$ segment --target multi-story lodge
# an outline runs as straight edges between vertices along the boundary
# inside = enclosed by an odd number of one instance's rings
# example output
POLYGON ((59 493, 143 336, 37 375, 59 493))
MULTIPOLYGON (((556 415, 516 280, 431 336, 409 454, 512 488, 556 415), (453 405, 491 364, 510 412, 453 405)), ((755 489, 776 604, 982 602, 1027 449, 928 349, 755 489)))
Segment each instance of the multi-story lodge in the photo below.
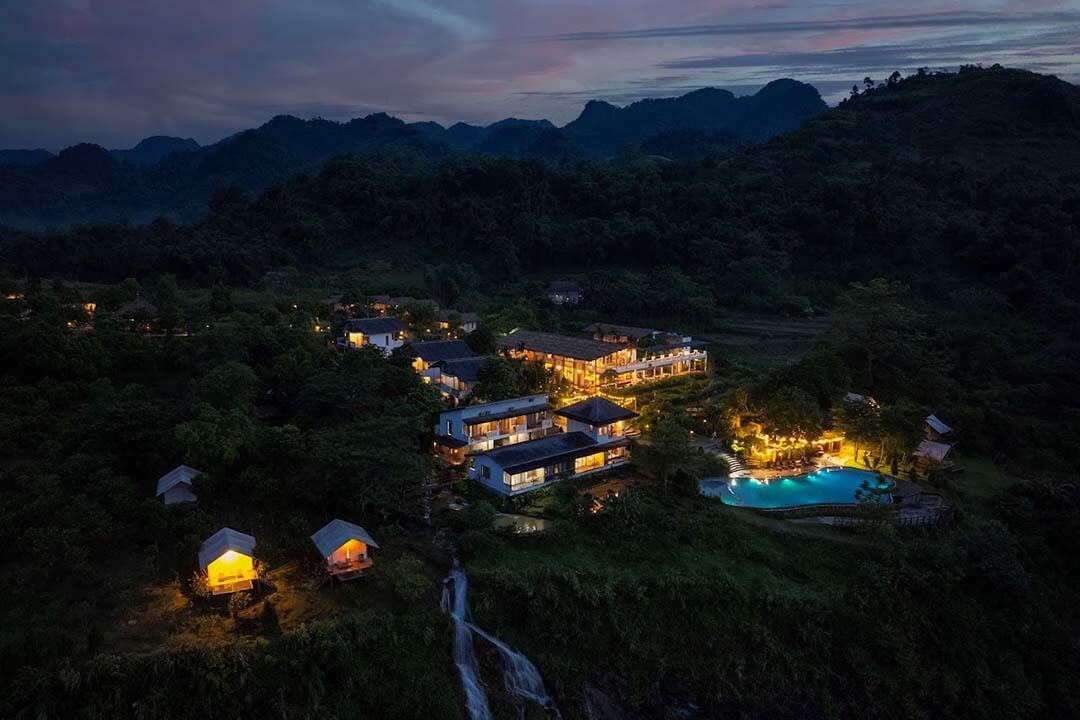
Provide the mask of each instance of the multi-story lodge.
POLYGON ((434 448, 438 456, 455 465, 463 463, 468 456, 511 444, 529 441, 543 436, 553 428, 553 422, 549 415, 548 399, 546 393, 469 406, 441 412, 435 430, 434 448))
POLYGON ((406 340, 407 329, 403 323, 395 318, 364 318, 347 320, 344 329, 343 346, 350 348, 357 348, 367 346, 373 346, 379 348, 384 354, 388 355, 395 349, 402 346, 406 340))
POLYGON ((569 479, 610 469, 629 461, 629 443, 626 421, 636 417, 636 413, 600 397, 592 397, 554 412, 565 431, 524 442, 505 445, 475 456, 471 475, 487 488, 504 495, 515 495, 534 490, 562 479, 569 479))
MULTIPOLYGON (((577 389, 594 390, 600 387, 617 387, 658 380, 694 372, 704 372, 707 368, 707 352, 689 337, 666 334, 657 335, 658 342, 647 344, 638 340, 634 342, 612 342, 602 339, 576 338, 541 332, 518 330, 497 340, 500 350, 508 356, 541 363, 561 376, 577 389)), ((613 337, 606 333, 595 333, 607 338, 613 337)))

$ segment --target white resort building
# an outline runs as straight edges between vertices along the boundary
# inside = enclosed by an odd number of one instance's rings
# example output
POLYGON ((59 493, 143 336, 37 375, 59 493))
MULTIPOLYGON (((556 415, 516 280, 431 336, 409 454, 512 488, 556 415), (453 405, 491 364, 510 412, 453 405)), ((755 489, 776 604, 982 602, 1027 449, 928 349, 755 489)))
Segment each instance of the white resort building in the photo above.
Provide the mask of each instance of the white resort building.
POLYGON ((595 331, 593 338, 579 338, 525 330, 517 330, 497 340, 500 350, 509 357, 538 362, 560 375, 576 388, 592 392, 601 387, 618 387, 660 380, 690 373, 707 371, 708 356, 701 343, 693 341, 691 337, 625 326, 605 326, 595 331), (616 327, 649 333, 649 340, 635 337, 630 341, 612 341, 616 338, 632 337, 609 330, 616 327))
POLYGON ((629 461, 629 441, 626 421, 636 417, 636 413, 600 397, 592 397, 554 412, 565 431, 529 441, 506 445, 475 456, 471 476, 486 487, 500 494, 511 496, 531 491, 563 479, 570 479, 620 466, 629 461))
POLYGON ((407 328, 400 320, 390 317, 384 318, 372 318, 352 319, 345 322, 343 343, 346 348, 358 348, 366 346, 373 346, 379 348, 385 355, 389 355, 393 350, 404 345, 407 333, 407 328))
POLYGON ((549 414, 548 399, 546 393, 457 408, 441 412, 435 429, 434 450, 439 457, 452 464, 457 465, 464 463, 467 457, 508 445, 525 442, 542 437, 553 429, 554 424, 549 414))

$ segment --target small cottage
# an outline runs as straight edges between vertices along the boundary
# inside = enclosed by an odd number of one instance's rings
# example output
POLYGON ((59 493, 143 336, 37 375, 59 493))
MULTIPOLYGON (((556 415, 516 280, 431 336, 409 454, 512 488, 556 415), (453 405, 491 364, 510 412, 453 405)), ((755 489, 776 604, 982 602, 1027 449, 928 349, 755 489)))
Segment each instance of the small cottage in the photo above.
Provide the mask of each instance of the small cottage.
POLYGON ((213 595, 225 594, 252 589, 258 577, 254 564, 253 552, 256 542, 254 537, 229 528, 223 528, 204 541, 198 553, 199 568, 206 576, 210 590, 213 595))
POLYGON ((347 320, 345 324, 343 343, 345 347, 356 348, 371 346, 378 348, 386 355, 404 344, 407 332, 405 325, 395 318, 364 318, 347 320))
POLYGON ((198 499, 192 489, 192 479, 203 473, 186 465, 180 465, 158 479, 156 497, 161 497, 165 505, 194 502, 198 499))
POLYGON ((369 549, 380 547, 361 526, 339 519, 334 519, 310 537, 312 541, 325 561, 327 570, 332 576, 342 580, 348 580, 360 576, 373 565, 369 549))

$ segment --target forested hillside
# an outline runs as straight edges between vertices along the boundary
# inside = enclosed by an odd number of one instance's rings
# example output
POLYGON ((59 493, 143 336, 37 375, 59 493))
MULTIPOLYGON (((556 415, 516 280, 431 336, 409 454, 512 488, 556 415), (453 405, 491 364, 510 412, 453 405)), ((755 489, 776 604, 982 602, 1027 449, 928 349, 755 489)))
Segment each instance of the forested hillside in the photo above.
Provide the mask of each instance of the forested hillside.
POLYGON ((857 95, 797 132, 726 158, 674 164, 631 152, 612 162, 551 163, 475 157, 450 159, 438 165, 390 157, 344 157, 250 199, 237 190, 221 191, 211 201, 209 219, 196 225, 100 226, 40 237, 9 232, 0 252, 10 273, 100 280, 145 277, 168 271, 187 281, 255 284, 280 267, 337 270, 383 262, 389 268, 464 264, 486 288, 512 287, 522 274, 544 272, 590 273, 596 296, 610 314, 631 319, 646 309, 704 328, 727 308, 803 314, 826 311, 847 283, 885 276, 910 286, 919 307, 899 338, 877 337, 884 363, 872 383, 886 383, 888 363, 905 366, 894 378, 919 376, 927 396, 962 395, 996 446, 1038 456, 1049 445, 1076 459, 1076 425, 1051 418, 1076 417, 1080 393, 1067 358, 1077 355, 1078 264, 1080 260, 1080 89, 1049 77, 998 68, 909 78, 857 95), (953 381, 978 390, 958 394, 953 381), (1019 422, 1018 417, 1041 417, 1046 422, 1019 422))

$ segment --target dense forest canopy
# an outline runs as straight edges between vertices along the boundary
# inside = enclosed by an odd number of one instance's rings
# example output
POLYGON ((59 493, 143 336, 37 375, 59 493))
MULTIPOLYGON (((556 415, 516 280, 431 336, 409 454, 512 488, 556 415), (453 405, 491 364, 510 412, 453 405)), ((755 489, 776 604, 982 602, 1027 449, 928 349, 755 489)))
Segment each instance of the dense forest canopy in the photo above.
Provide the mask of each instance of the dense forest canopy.
POLYGON ((968 68, 957 74, 920 74, 865 90, 796 132, 731 156, 679 163, 657 160, 630 148, 614 161, 599 163, 456 157, 437 164, 394 156, 351 156, 332 160, 316 176, 301 175, 252 198, 233 188, 216 192, 206 221, 193 225, 99 226, 40 236, 6 231, 0 258, 10 274, 94 281, 174 273, 181 282, 257 285, 276 281, 284 271, 331 273, 340 286, 384 292, 376 276, 423 266, 440 268, 428 276, 459 279, 434 290, 446 304, 455 304, 465 285, 479 304, 521 296, 519 281, 539 272, 588 275, 597 307, 611 320, 662 315, 704 330, 727 309, 804 314, 829 312, 849 283, 885 278, 902 283, 894 339, 866 338, 858 352, 881 354, 879 372, 855 379, 862 388, 887 395, 917 387, 928 405, 962 404, 991 447, 1038 462, 1076 461, 1076 422, 1080 394, 1068 358, 1076 356, 1080 244, 1080 90, 1053 78, 1016 70, 968 68))

